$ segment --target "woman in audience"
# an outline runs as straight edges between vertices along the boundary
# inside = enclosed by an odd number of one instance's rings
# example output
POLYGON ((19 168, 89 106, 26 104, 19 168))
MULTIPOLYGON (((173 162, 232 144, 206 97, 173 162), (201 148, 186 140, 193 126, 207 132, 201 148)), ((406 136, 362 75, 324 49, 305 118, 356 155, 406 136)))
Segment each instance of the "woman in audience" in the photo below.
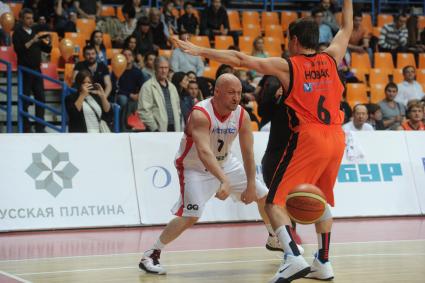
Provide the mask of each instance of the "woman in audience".
POLYGON ((368 123, 376 130, 385 130, 385 129, 382 118, 382 114, 381 109, 379 105, 374 103, 368 103, 370 104, 366 104, 366 106, 368 110, 368 118, 367 123, 368 123))
POLYGON ((425 130, 425 126, 422 120, 423 120, 424 116, 424 109, 422 103, 419 102, 421 101, 415 100, 411 100, 408 104, 407 111, 407 115, 408 119, 404 122, 403 122, 401 126, 401 130, 405 130, 412 131, 421 130, 421 131, 425 130))
POLYGON ((149 52, 152 52, 157 50, 158 49, 154 45, 153 35, 151 30, 150 27, 149 19, 147 17, 143 17, 138 20, 136 29, 133 34, 134 37, 136 37, 137 43, 137 52, 143 56, 149 52))
POLYGON ((89 43, 90 45, 95 47, 97 56, 97 61, 98 63, 102 63, 108 66, 108 60, 106 54, 106 49, 103 43, 103 34, 100 30, 96 30, 92 32, 89 43))
POLYGON ((108 101, 104 91, 100 84, 93 84, 91 73, 87 70, 79 71, 75 79, 75 83, 73 87, 78 91, 70 95, 65 98, 65 103, 68 116, 68 122, 69 132, 75 132, 100 133, 100 120, 110 120, 112 115, 112 111, 110 103, 108 101))
POLYGON ((185 122, 187 122, 187 119, 194 105, 194 101, 193 99, 189 94, 187 90, 188 90, 189 80, 187 75, 183 72, 176 72, 173 76, 171 81, 175 86, 177 89, 180 99, 180 103, 181 111, 183 115, 185 122))
POLYGON ((253 41, 253 45, 252 54, 250 55, 257 57, 266 58, 268 57, 264 50, 264 41, 263 37, 260 36, 254 39, 256 40, 253 41))
POLYGON ((138 68, 140 69, 144 67, 144 60, 143 56, 139 53, 138 54, 137 45, 137 38, 133 35, 131 35, 125 39, 123 49, 127 49, 131 50, 135 59, 135 63, 138 68))

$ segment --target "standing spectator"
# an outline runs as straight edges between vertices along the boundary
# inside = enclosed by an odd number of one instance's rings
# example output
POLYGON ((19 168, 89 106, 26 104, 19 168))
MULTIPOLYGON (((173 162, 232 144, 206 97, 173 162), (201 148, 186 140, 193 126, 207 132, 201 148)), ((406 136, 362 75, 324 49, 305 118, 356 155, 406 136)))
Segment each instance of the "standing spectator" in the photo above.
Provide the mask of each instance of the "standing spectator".
POLYGON ((174 34, 178 32, 177 24, 177 20, 175 16, 173 14, 174 4, 172 1, 168 0, 164 2, 163 7, 163 12, 161 16, 161 20, 166 28, 168 29, 169 33, 170 34, 174 34))
MULTIPOLYGON (((50 37, 42 35, 32 28, 34 21, 34 17, 33 13, 30 9, 24 8, 21 13, 22 17, 22 25, 17 27, 13 35, 13 43, 19 65, 29 68, 37 72, 41 73, 40 65, 41 63, 42 52, 50 53, 52 48, 51 46, 50 37)), ((41 77, 35 76, 26 72, 23 72, 23 94, 29 96, 32 90, 35 99, 43 103, 45 102, 45 97, 44 92, 43 81, 41 77)), ((35 109, 37 117, 44 120, 44 109, 36 104, 35 109)), ((28 118, 24 117, 23 119, 25 132, 31 132, 30 125, 28 118)), ((36 132, 44 132, 44 128, 41 124, 37 123, 35 128, 36 132)), ((23 107, 25 112, 28 112, 29 103, 25 100, 23 107)))
POLYGON ((394 63, 396 64, 397 52, 404 52, 406 51, 408 36, 408 31, 406 27, 407 18, 405 14, 402 14, 395 16, 393 23, 384 25, 382 29, 380 34, 378 43, 380 52, 388 52, 392 53, 394 63))
POLYGON ((383 130, 385 129, 382 118, 382 112, 379 105, 374 103, 368 103, 370 104, 366 104, 367 110, 368 108, 369 117, 367 121, 375 130, 383 130))
POLYGON ((26 0, 28 1, 24 1, 23 8, 27 8, 32 10, 33 12, 35 22, 36 21, 38 21, 39 17, 43 16, 47 19, 50 19, 50 15, 54 14, 54 0, 26 0))
POLYGON ((328 25, 331 29, 333 34, 335 34, 339 30, 339 26, 335 16, 336 9, 335 4, 336 6, 336 2, 335 0, 332 4, 331 0, 322 0, 320 6, 321 9, 323 13, 323 16, 324 24, 328 25))
POLYGON ((109 97, 111 92, 112 88, 111 80, 108 68, 105 64, 96 61, 97 56, 96 51, 94 47, 90 45, 86 45, 83 50, 83 53, 85 60, 77 63, 74 68, 74 79, 80 70, 86 70, 90 71, 92 75, 92 79, 94 83, 99 83, 104 90, 106 96, 109 97))
POLYGON ((132 34, 135 30, 137 25, 136 12, 133 6, 124 6, 122 9, 123 17, 124 15, 125 20, 123 24, 123 29, 122 33, 124 38, 126 38, 132 34))
MULTIPOLYGON (((0 46, 10 46, 10 35, 3 31, 3 30, 0 23, 0 46)), ((0 18, 5 13, 10 13, 11 11, 10 7, 6 4, 1 1, 0 2, 0 18)))
POLYGON ((408 119, 404 122, 402 123, 401 128, 402 130, 406 130, 410 131, 415 130, 419 130, 424 131, 425 129, 425 125, 422 120, 423 120, 424 116, 424 112, 423 105, 417 100, 416 100, 408 102, 407 115, 408 119))
POLYGON ((109 120, 112 113, 110 104, 103 89, 100 84, 93 83, 92 77, 90 72, 86 70, 82 70, 77 75, 75 81, 74 87, 78 91, 70 95, 65 98, 65 104, 68 115, 68 128, 69 132, 100 133, 100 120, 109 120))
POLYGON ((343 129, 345 132, 356 131, 373 131, 374 129, 371 125, 366 122, 368 119, 368 112, 367 107, 363 104, 358 104, 354 106, 353 111, 353 120, 343 125, 343 129))
POLYGON ((144 58, 144 66, 142 69, 142 71, 149 75, 151 78, 154 77, 155 77, 155 70, 154 63, 156 58, 156 54, 152 52, 150 52, 146 54, 144 58))
MULTIPOLYGON (((329 43, 332 41, 333 37, 332 31, 329 25, 325 24, 323 19, 324 17, 324 10, 321 8, 317 8, 312 11, 312 16, 315 21, 318 25, 319 27, 319 44, 322 43, 329 43)), ((327 1, 329 0, 325 0, 323 1, 327 1)))
POLYGON ((349 51, 351 52, 363 54, 363 53, 368 52, 370 58, 372 61, 373 57, 372 51, 369 47, 369 44, 370 36, 367 30, 361 25, 362 21, 362 14, 360 13, 355 13, 353 17, 353 31, 350 38, 348 46, 349 51))
POLYGON ((201 25, 200 29, 202 35, 208 35, 211 41, 215 35, 227 35, 229 30, 229 21, 226 9, 222 5, 220 0, 213 0, 211 5, 203 11, 201 19, 201 25))
POLYGON ((168 41, 169 33, 168 29, 161 20, 161 12, 156 8, 152 8, 151 7, 149 16, 151 17, 149 18, 150 24, 150 28, 152 32, 154 45, 161 49, 169 49, 168 41))
POLYGON ((177 20, 178 28, 179 32, 185 31, 193 35, 198 35, 199 33, 199 23, 193 11, 193 4, 190 2, 185 2, 184 7, 185 13, 177 20))
POLYGON ((74 5, 80 18, 96 19, 96 17, 100 17, 102 4, 101 0, 74 0, 74 5))
MULTIPOLYGON (((172 53, 171 58, 171 67, 174 72, 183 72, 185 73, 191 71, 195 71, 197 76, 202 76, 204 69, 204 65, 202 60, 200 56, 195 56, 188 54, 184 52, 179 48, 175 48, 172 53)), ((189 33, 185 31, 181 31, 179 37, 182 40, 189 40, 189 33)))
POLYGON ((149 18, 143 17, 139 19, 137 23, 137 27, 133 34, 136 38, 137 44, 137 53, 143 56, 147 53, 150 52, 158 50, 156 49, 158 48, 154 46, 154 41, 152 32, 150 28, 149 18))
POLYGON ((424 93, 422 87, 415 79, 416 70, 414 66, 407 66, 402 69, 404 81, 398 84, 398 93, 395 99, 396 101, 402 103, 405 107, 410 100, 420 100, 424 97, 424 93))
POLYGON ((181 110, 185 123, 186 123, 193 106, 194 106, 194 101, 192 97, 190 95, 188 91, 189 82, 188 77, 184 72, 175 72, 172 78, 172 82, 175 86, 177 89, 179 95, 180 101, 180 106, 181 110))
POLYGON ((139 97, 139 93, 142 86, 149 78, 139 69, 135 67, 134 62, 134 57, 133 52, 129 49, 123 49, 122 54, 126 57, 127 61, 127 67, 123 74, 122 74, 117 83, 117 80, 114 74, 112 74, 113 95, 109 95, 109 101, 115 101, 119 104, 121 108, 120 127, 124 132, 127 127, 127 123, 126 123, 128 115, 135 112, 137 109, 137 105, 139 97))
POLYGON ((153 77, 144 84, 139 94, 138 111, 140 118, 143 121, 150 131, 171 132, 175 131, 179 132, 183 129, 180 105, 179 95, 176 88, 172 83, 168 81, 169 65, 167 58, 160 56, 155 59, 154 65, 155 67, 155 76, 153 77))
POLYGON ((100 30, 96 30, 91 33, 89 44, 95 48, 96 52, 96 59, 98 63, 102 63, 107 66, 108 65, 108 61, 106 53, 106 49, 103 43, 103 34, 100 30))
POLYGON ((64 37, 64 32, 76 32, 76 11, 72 0, 57 0, 55 4, 55 10, 54 25, 55 29, 60 37, 64 37))
POLYGON ((390 82, 386 85, 385 90, 385 99, 378 103, 381 109, 383 117, 384 128, 387 130, 396 130, 400 127, 402 122, 404 122, 405 114, 405 106, 402 104, 394 100, 397 94, 398 88, 395 83, 390 82))
POLYGON ((140 19, 142 17, 148 17, 149 13, 148 14, 148 9, 144 8, 141 0, 126 0, 123 7, 133 7, 135 10, 135 17, 136 19, 140 19))

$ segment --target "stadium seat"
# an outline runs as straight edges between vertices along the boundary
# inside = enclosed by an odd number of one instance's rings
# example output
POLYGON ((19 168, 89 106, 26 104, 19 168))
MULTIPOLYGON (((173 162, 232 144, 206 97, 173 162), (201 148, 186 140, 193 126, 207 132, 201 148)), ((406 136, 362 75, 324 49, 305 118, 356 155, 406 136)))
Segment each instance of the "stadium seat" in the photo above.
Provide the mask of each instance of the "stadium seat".
POLYGON ((372 19, 371 15, 367 13, 363 13, 362 16, 362 21, 361 26, 365 28, 369 33, 372 33, 373 28, 372 19))
POLYGON ((375 68, 379 68, 389 73, 391 73, 394 68, 394 66, 392 57, 391 53, 381 52, 378 52, 374 53, 374 66, 375 68))
POLYGON ((125 20, 125 18, 122 11, 122 7, 117 7, 116 15, 119 21, 124 22, 125 20))
POLYGON ((372 84, 370 88, 370 102, 373 103, 377 103, 385 98, 385 88, 386 84, 372 84))
MULTIPOLYGON (((4 46, 0 46, 0 58, 10 63, 11 63, 12 71, 16 71, 17 69, 17 56, 15 52, 14 51, 13 47, 4 46)), ((6 71, 6 65, 2 64, 0 64, 0 71, 6 71)))
POLYGON ((282 53, 281 42, 279 39, 271 37, 265 37, 263 38, 264 42, 264 49, 267 54, 271 57, 281 57, 282 53))
POLYGON ((203 76, 208 78, 215 79, 217 69, 216 67, 206 66, 205 66, 203 74, 203 76))
POLYGON ((50 55, 50 62, 58 67, 58 69, 62 67, 63 69, 64 65, 64 60, 61 55, 60 49, 58 48, 52 48, 50 55))
POLYGON ((229 22, 230 30, 235 31, 239 31, 242 29, 241 26, 240 18, 239 13, 237 10, 229 10, 227 11, 229 22))
POLYGON ((172 50, 166 49, 159 49, 158 54, 159 56, 163 56, 167 58, 171 58, 172 52, 172 50))
POLYGON ((260 26, 260 24, 259 13, 255 11, 243 11, 242 14, 242 27, 243 27, 250 24, 260 26))
POLYGON ((91 19, 77 19, 76 25, 77 31, 78 32, 81 34, 84 39, 89 40, 90 37, 93 31, 96 30, 96 24, 95 20, 91 19))
POLYGON ((232 36, 215 36, 215 48, 218 49, 224 49, 224 50, 228 49, 229 46, 234 45, 234 41, 232 36))
POLYGON ((309 11, 305 10, 301 12, 301 18, 306 18, 311 17, 311 11, 309 11))
POLYGON ((110 48, 106 50, 106 53, 107 59, 112 59, 114 55, 119 54, 121 54, 122 49, 116 48, 110 48))
MULTIPOLYGON (((44 75, 48 76, 53 79, 58 80, 59 80, 58 71, 57 73, 57 68, 56 64, 48 63, 42 63, 41 66, 41 73, 44 75)), ((62 89, 61 86, 55 83, 45 79, 43 81, 44 89, 47 90, 58 90, 62 89)))
POLYGON ((191 36, 190 38, 190 42, 199 46, 210 48, 211 47, 210 44, 208 36, 191 36))
POLYGON ((386 24, 393 23, 394 20, 392 15, 386 14, 378 14, 377 22, 377 26, 379 27, 383 27, 386 24))
POLYGON ((378 68, 375 68, 370 70, 370 74, 369 81, 371 86, 375 84, 384 84, 386 85, 389 81, 388 73, 378 68))
POLYGON ((239 47, 241 51, 242 52, 246 54, 252 54, 253 42, 255 38, 250 36, 239 36, 239 47))
POLYGON ((298 15, 297 12, 293 11, 282 11, 281 14, 281 22, 282 30, 285 32, 288 28, 289 24, 295 20, 298 19, 298 15))
POLYGON ((249 36, 255 38, 261 35, 261 30, 259 25, 251 24, 247 24, 243 26, 243 35, 245 36, 249 36))
POLYGON ((422 85, 425 84, 425 69, 417 69, 416 72, 416 79, 418 83, 422 85))
POLYGON ((269 25, 265 27, 265 37, 273 37, 280 40, 280 42, 284 43, 284 37, 282 27, 279 25, 269 25))
POLYGON ((414 55, 411 53, 397 53, 397 68, 401 69, 405 67, 406 66, 414 66, 416 69, 416 64, 415 62, 414 55))
POLYGON ((112 48, 112 43, 110 35, 107 33, 103 33, 103 43, 106 49, 111 48, 112 48))
POLYGON ((59 42, 60 44, 58 34, 55 32, 48 32, 49 35, 50 33, 52 48, 59 48, 59 42))
POLYGON ((366 84, 360 83, 348 83, 346 86, 347 90, 347 94, 346 97, 349 102, 351 106, 355 106, 351 103, 368 103, 369 101, 368 97, 367 96, 367 91, 366 84))
POLYGON ((279 25, 279 17, 277 12, 273 12, 263 11, 261 14, 261 22, 263 31, 268 25, 279 25))
POLYGON ((75 51, 74 54, 78 55, 85 45, 85 40, 81 37, 79 33, 69 32, 65 32, 65 38, 66 38, 70 39, 73 43, 75 47, 75 51))
POLYGON ((212 68, 213 68, 217 69, 221 64, 220 62, 212 60, 209 60, 209 61, 208 65, 212 68))
POLYGON ((404 79, 404 77, 402 73, 402 69, 394 69, 392 73, 393 77, 393 82, 397 84, 402 82, 404 79))
POLYGON ((425 69, 425 53, 420 53, 419 56, 419 64, 418 68, 423 69, 425 69))
POLYGON ((117 15, 116 14, 114 6, 102 5, 101 16, 105 17, 109 16, 113 17, 117 15))
POLYGON ((351 66, 351 67, 361 69, 369 70, 371 67, 370 59, 368 54, 366 53, 356 53, 354 52, 350 55, 352 56, 351 61, 352 59, 351 66))
POLYGON ((8 3, 9 6, 15 18, 15 19, 19 19, 20 12, 22 9, 23 5, 23 1, 20 3, 12 2, 8 3))
POLYGON ((418 16, 418 26, 419 30, 425 29, 425 16, 421 15, 423 16, 418 16))
POLYGON ((372 30, 372 35, 378 38, 379 38, 382 28, 383 27, 373 27, 372 30))
POLYGON ((66 65, 65 63, 64 77, 64 81, 68 86, 72 86, 73 84, 73 76, 74 64, 67 63, 66 65))
POLYGON ((356 78, 360 80, 361 82, 366 83, 366 74, 369 74, 369 69, 355 68, 351 68, 350 70, 356 77, 356 78))

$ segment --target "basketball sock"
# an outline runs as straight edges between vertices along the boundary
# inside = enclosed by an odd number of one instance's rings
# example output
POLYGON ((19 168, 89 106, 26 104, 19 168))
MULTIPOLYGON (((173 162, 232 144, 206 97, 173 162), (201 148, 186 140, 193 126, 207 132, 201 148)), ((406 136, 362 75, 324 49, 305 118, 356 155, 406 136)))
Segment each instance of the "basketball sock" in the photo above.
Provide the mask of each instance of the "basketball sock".
POLYGON ((271 224, 265 224, 267 230, 269 234, 269 236, 276 236, 275 232, 272 227, 271 224))
POLYGON ((156 242, 154 244, 152 249, 158 250, 162 250, 165 246, 166 245, 162 243, 159 238, 158 238, 156 242))
POLYGON ((283 225, 276 229, 276 235, 277 235, 280 242, 283 246, 283 248, 286 254, 295 255, 293 256, 297 256, 301 255, 291 233, 289 225, 283 225))
POLYGON ((328 262, 329 258, 329 253, 330 239, 331 233, 329 232, 327 233, 319 233, 317 234, 318 240, 318 247, 319 249, 317 255, 318 260, 322 263, 328 262))

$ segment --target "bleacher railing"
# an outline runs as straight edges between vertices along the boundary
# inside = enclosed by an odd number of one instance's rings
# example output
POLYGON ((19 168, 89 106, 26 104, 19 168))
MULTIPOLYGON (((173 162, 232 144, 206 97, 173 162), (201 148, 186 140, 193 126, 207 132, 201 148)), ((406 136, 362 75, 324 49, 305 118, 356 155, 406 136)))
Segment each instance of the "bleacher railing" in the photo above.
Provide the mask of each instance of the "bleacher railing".
POLYGON ((0 105, 0 110, 5 111, 6 113, 6 127, 7 133, 11 133, 12 131, 12 64, 9 62, 0 59, 0 65, 5 65, 6 67, 6 87, 5 89, 0 87, 0 94, 5 95, 6 95, 6 106, 2 105, 0 105))

